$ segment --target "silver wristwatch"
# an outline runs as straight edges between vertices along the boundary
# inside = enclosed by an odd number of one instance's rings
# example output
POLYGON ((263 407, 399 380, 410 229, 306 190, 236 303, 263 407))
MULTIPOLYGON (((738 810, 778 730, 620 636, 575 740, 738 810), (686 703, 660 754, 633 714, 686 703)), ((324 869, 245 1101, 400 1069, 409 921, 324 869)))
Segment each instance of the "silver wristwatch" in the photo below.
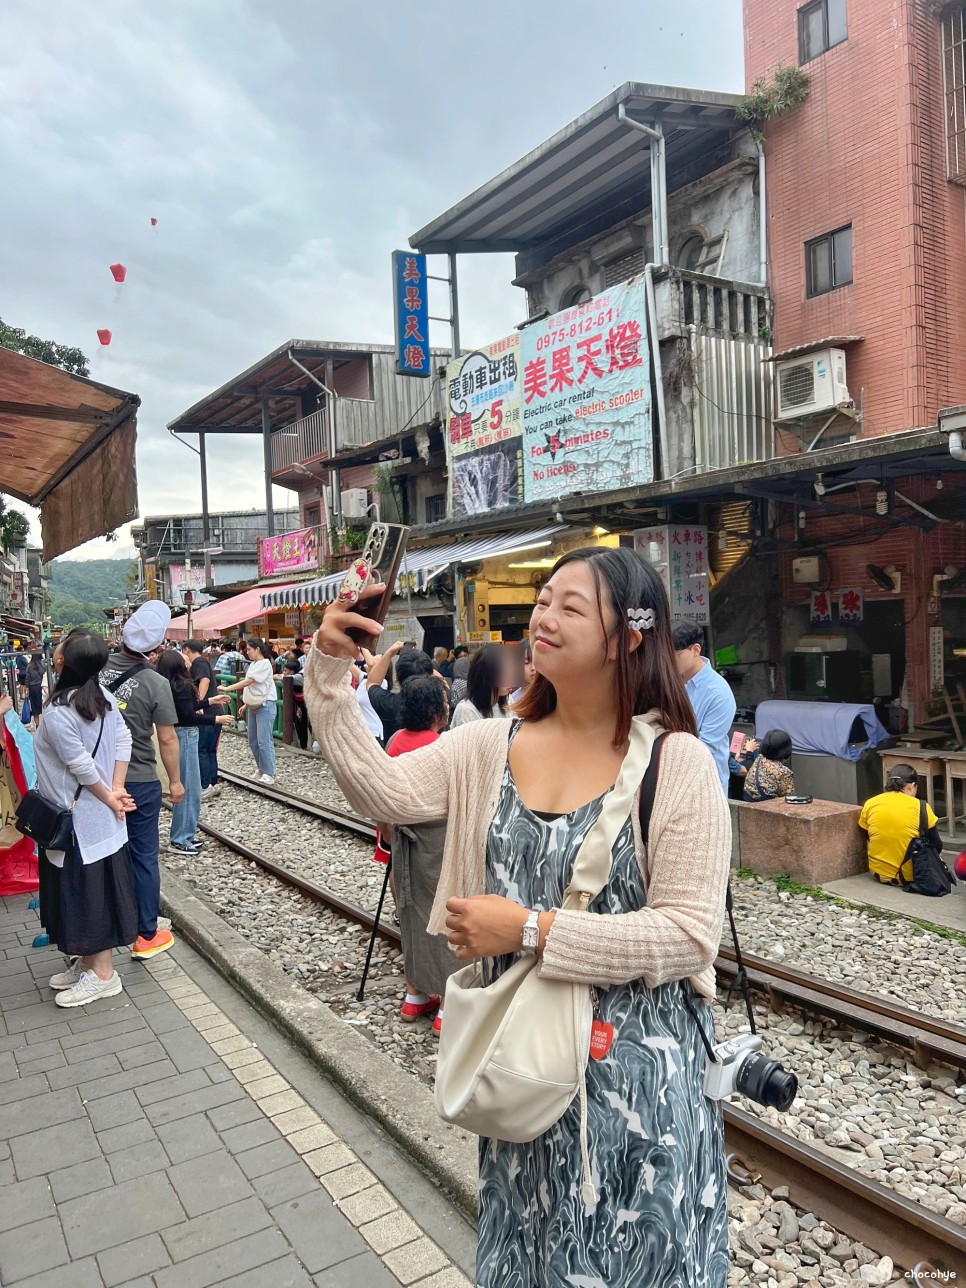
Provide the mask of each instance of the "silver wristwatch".
POLYGON ((535 954, 539 946, 540 934, 538 920, 539 912, 536 908, 529 912, 527 920, 523 928, 521 937, 522 951, 526 954, 535 954))

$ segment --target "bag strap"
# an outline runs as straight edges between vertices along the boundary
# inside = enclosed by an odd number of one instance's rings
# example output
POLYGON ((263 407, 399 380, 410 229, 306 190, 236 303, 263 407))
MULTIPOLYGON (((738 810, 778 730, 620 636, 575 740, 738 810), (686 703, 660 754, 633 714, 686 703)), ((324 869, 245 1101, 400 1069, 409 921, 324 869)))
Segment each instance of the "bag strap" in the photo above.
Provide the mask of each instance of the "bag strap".
POLYGON ((919 837, 926 838, 928 831, 927 804, 926 800, 919 800, 919 837))
POLYGON ((632 718, 628 750, 613 788, 606 796, 600 815, 585 837, 575 858, 570 880, 561 905, 565 909, 583 911, 609 880, 613 846, 633 807, 634 799, 649 763, 655 738, 654 728, 643 715, 632 718))
MULTIPOLYGON (((96 755, 100 745, 104 729, 105 717, 102 716, 100 726, 94 748, 92 752, 92 759, 96 758, 96 755)), ((84 785, 79 783, 72 802, 71 809, 72 811, 82 792, 84 785)))
POLYGON ((148 663, 136 663, 134 666, 123 671, 112 681, 104 683, 103 687, 113 694, 115 694, 120 685, 133 676, 143 670, 148 669, 148 663))

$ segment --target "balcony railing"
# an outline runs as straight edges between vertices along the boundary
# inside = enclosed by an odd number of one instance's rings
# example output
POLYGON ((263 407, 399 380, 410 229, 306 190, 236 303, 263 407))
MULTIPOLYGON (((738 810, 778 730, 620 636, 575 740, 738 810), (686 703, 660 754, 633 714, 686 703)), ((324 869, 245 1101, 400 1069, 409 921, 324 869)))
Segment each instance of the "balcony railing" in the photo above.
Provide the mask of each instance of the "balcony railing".
POLYGON ((273 474, 282 471, 296 462, 307 461, 328 454, 329 448, 327 414, 325 409, 320 409, 272 434, 272 458, 271 465, 273 474))
POLYGON ((764 287, 671 269, 656 276, 655 291, 668 423, 678 448, 671 472, 691 468, 700 473, 746 462, 768 460, 776 454, 773 415, 773 372, 767 360, 771 354, 771 301, 764 287))

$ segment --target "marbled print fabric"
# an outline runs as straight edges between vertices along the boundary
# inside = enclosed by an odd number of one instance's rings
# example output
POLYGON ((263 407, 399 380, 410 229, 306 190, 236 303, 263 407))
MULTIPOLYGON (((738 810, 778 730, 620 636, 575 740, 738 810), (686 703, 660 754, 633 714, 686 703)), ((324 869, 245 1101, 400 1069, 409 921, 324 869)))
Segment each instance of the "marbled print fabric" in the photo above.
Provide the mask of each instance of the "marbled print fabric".
MULTIPOLYGON (((597 1203, 589 1208, 582 1198, 578 1099, 551 1130, 526 1145, 484 1139, 480 1143, 481 1180, 477 1285, 486 1288, 724 1288, 729 1267, 722 1121, 717 1106, 703 1096, 705 1052, 677 982, 650 989, 640 982, 600 990, 600 1017, 614 1025, 615 1039, 606 1058, 588 1064, 589 1141, 597 1203)), ((529 811, 518 796, 508 764, 487 843, 487 891, 542 909, 560 905, 578 847, 602 809, 603 796, 571 813, 548 822, 529 811)), ((644 907, 646 898, 629 819, 615 842, 610 882, 591 905, 591 911, 614 915, 644 907)), ((707 1005, 695 997, 693 1003, 709 1034, 713 1026, 707 1005)), ((500 975, 513 958, 495 961, 493 975, 500 975)))

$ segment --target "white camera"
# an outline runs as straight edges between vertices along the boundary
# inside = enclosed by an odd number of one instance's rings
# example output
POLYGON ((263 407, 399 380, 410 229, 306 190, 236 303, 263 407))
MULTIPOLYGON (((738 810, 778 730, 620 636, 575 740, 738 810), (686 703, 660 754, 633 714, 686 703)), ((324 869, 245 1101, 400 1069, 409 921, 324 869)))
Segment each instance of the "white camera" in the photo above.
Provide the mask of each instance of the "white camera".
POLYGON ((791 1106, 798 1089, 798 1078, 783 1067, 779 1061, 770 1059, 761 1052, 762 1039, 759 1035, 745 1034, 714 1047, 716 1060, 707 1064, 704 1090, 707 1097, 715 1101, 722 1100, 736 1091, 763 1105, 773 1107, 784 1113, 791 1106))

